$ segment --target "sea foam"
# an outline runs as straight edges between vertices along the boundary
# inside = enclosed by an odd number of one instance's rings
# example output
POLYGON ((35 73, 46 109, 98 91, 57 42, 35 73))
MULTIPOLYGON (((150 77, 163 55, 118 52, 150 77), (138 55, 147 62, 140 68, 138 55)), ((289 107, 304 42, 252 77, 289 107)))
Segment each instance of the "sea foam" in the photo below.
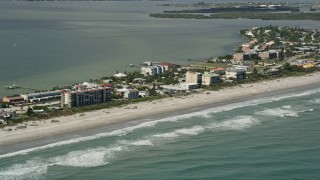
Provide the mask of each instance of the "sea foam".
POLYGON ((224 121, 220 122, 216 122, 212 123, 208 126, 209 129, 222 130, 242 130, 251 127, 251 126, 259 124, 260 122, 259 120, 251 116, 237 116, 237 117, 224 121))
POLYGON ((281 117, 296 117, 298 116, 298 112, 285 108, 281 107, 279 108, 267 109, 260 112, 255 113, 258 115, 266 116, 281 117))
POLYGON ((310 100, 311 103, 314 104, 320 104, 320 98, 318 98, 310 100))
MULTIPOLYGON (((198 117, 200 116, 206 118, 212 117, 209 114, 222 112, 244 107, 257 105, 275 101, 279 101, 283 99, 295 97, 305 96, 320 92, 320 88, 318 89, 310 90, 298 93, 292 93, 280 95, 272 97, 264 98, 259 98, 241 102, 229 104, 200 111, 182 115, 179 115, 171 117, 155 120, 144 122, 140 124, 120 129, 109 132, 101 133, 95 135, 77 138, 72 139, 58 142, 38 147, 28 149, 10 153, 0 155, 0 159, 3 158, 10 157, 18 155, 25 155, 31 152, 37 151, 58 146, 60 146, 92 140, 105 137, 114 136, 124 136, 128 133, 132 132, 136 130, 148 127, 152 127, 159 123, 166 122, 174 122, 189 119, 193 117, 198 117)), ((271 115, 279 113, 279 110, 267 110, 260 115, 271 115), (274 112, 274 111, 278 111, 278 112, 274 112)), ((294 116, 297 115, 293 112, 285 112, 281 110, 280 113, 285 116, 294 116)), ((178 134, 172 134, 164 134, 161 136, 174 137, 178 134)))
POLYGON ((26 161, 26 163, 20 164, 15 164, 7 168, 3 169, 0 170, 0 179, 3 180, 16 180, 35 179, 39 179, 41 178, 43 174, 47 173, 48 165, 48 164, 44 162, 40 159, 38 158, 34 158, 36 159, 26 161))
POLYGON ((105 148, 98 148, 94 149, 90 149, 83 151, 73 151, 65 155, 52 158, 48 161, 55 165, 67 166, 78 167, 91 167, 100 166, 104 165, 108 163, 104 158, 107 152, 106 152, 105 148))

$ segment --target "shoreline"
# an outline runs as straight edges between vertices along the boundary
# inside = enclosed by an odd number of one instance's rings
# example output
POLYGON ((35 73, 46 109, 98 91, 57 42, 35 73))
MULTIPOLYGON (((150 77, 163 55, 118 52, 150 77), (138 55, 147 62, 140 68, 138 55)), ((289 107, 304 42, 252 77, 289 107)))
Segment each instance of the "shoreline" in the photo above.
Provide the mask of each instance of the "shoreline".
MULTIPOLYGON (((103 132, 109 131, 130 122, 137 123, 148 121, 148 119, 153 119, 173 116, 175 115, 189 113, 239 102, 266 96, 283 94, 297 90, 306 88, 308 86, 313 88, 320 87, 320 73, 315 73, 311 76, 289 77, 247 84, 242 84, 238 86, 216 91, 206 91, 177 98, 167 98, 149 102, 143 102, 134 104, 130 104, 123 107, 116 107, 109 109, 105 109, 68 116, 60 117, 46 120, 36 121, 39 126, 31 126, 31 122, 27 122, 27 128, 10 131, 4 131, 4 129, 0 129, 0 148, 9 152, 9 149, 25 149, 23 145, 32 144, 29 148, 37 146, 74 138, 81 136, 86 136, 103 132), (52 123, 51 120, 58 120, 59 122, 52 123)), ((2 154, 7 152, 0 152, 2 154)))

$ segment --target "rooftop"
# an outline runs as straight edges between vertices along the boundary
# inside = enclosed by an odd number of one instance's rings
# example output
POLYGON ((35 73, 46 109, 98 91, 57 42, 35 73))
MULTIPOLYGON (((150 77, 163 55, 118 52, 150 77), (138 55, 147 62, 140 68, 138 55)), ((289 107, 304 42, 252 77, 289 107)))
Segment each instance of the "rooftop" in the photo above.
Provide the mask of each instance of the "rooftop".
POLYGON ((69 91, 65 92, 65 94, 74 94, 79 93, 92 92, 102 90, 109 90, 112 88, 108 87, 98 87, 96 88, 83 90, 69 91))
POLYGON ((19 100, 23 99, 23 97, 19 95, 20 96, 7 96, 3 98, 8 98, 10 100, 19 100))

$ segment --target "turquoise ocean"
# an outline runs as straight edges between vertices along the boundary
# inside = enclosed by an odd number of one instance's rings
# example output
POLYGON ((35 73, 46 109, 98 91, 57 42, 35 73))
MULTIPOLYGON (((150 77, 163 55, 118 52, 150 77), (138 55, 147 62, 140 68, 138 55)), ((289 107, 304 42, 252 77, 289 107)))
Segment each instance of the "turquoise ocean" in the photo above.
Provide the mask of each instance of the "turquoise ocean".
MULTIPOLYGON (((282 179, 318 179, 320 175, 320 138, 319 134, 320 124, 319 118, 320 96, 320 88, 313 88, 257 97, 246 100, 194 111, 165 115, 161 117, 143 119, 99 130, 91 135, 73 134, 69 136, 75 138, 60 140, 56 139, 43 140, 44 145, 19 150, 12 148, 2 149, 0 157, 0 180, 19 179, 128 179, 282 179)), ((31 142, 25 146, 33 146, 31 142)))

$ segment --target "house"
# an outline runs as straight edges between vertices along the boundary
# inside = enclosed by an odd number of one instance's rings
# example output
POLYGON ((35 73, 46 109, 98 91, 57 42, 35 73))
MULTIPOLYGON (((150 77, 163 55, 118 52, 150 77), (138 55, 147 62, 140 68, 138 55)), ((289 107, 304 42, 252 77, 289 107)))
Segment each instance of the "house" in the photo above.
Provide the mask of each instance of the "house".
POLYGON ((22 96, 21 95, 18 95, 14 96, 7 96, 2 99, 3 102, 6 102, 12 104, 21 104, 26 102, 22 96))
POLYGON ((103 80, 103 83, 110 83, 114 80, 110 79, 105 79, 107 80, 103 80))
POLYGON ((142 78, 136 78, 132 80, 133 83, 137 83, 144 84, 148 81, 147 80, 142 78))
POLYGON ((266 70, 265 73, 264 71, 265 75, 274 76, 278 76, 280 73, 279 69, 268 69, 270 70, 266 70))
POLYGON ((7 124, 6 121, 5 121, 1 119, 0 120, 0 125, 6 125, 7 124))
POLYGON ((16 116, 16 111, 12 111, 8 112, 5 112, 1 113, 2 118, 7 119, 15 118, 16 116))
POLYGON ((248 44, 243 44, 242 46, 242 50, 243 52, 247 52, 250 51, 250 45, 248 44))
POLYGON ((113 76, 119 79, 124 78, 128 75, 121 73, 120 73, 113 75, 113 76))
POLYGON ((139 90, 135 89, 127 89, 124 93, 124 98, 129 99, 134 99, 139 98, 139 90))
POLYGON ((238 69, 230 68, 231 69, 227 69, 226 72, 226 78, 229 79, 231 78, 236 79, 245 79, 246 77, 246 70, 242 69, 238 69))
POLYGON ((106 87, 111 89, 112 90, 116 89, 115 88, 113 84, 111 83, 107 83, 99 85, 102 87, 106 87))
POLYGON ((245 66, 247 65, 233 65, 232 68, 235 69, 242 69, 246 71, 247 72, 252 72, 253 70, 251 65, 245 66))
POLYGON ((44 109, 40 109, 38 110, 33 110, 34 113, 39 114, 45 114, 46 113, 44 109))
POLYGON ((143 97, 147 97, 151 95, 150 94, 149 91, 139 91, 139 96, 143 97))
POLYGON ((205 72, 202 76, 202 84, 205 85, 217 84, 220 83, 220 75, 218 74, 212 74, 208 72, 205 72))
POLYGON ((211 72, 213 75, 213 73, 221 75, 225 75, 225 68, 212 68, 208 70, 210 70, 210 74, 211 72))
POLYGON ((160 65, 164 67, 166 70, 167 71, 171 70, 172 69, 178 65, 167 62, 160 62, 160 65))

